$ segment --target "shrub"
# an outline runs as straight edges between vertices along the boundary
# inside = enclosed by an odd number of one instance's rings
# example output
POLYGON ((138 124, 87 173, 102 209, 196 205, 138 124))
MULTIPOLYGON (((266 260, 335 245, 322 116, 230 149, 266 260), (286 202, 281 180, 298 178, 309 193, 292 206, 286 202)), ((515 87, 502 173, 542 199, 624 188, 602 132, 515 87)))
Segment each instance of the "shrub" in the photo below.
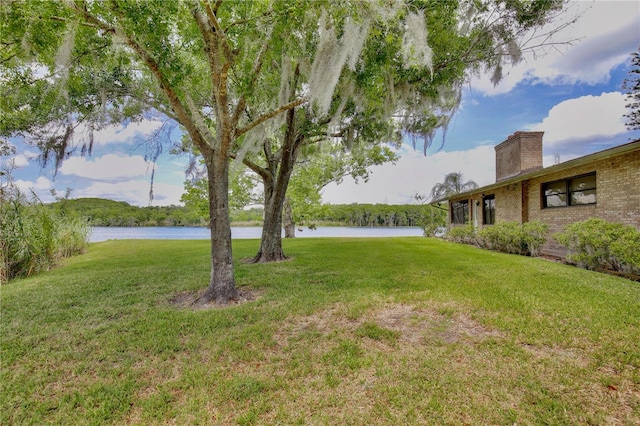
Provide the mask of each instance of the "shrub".
POLYGON ((541 246, 546 242, 546 235, 548 231, 548 226, 538 221, 533 221, 521 225, 516 222, 499 222, 492 226, 485 227, 477 233, 471 225, 452 228, 447 235, 447 239, 457 242, 475 244, 481 247, 512 254, 539 256, 541 246))
POLYGON ((546 243, 549 229, 548 225, 536 220, 536 221, 527 222, 522 225, 522 231, 524 239, 529 255, 534 256, 539 256, 541 247, 546 243))
POLYGON ((538 221, 534 221, 525 223, 521 225, 516 222, 500 222, 490 227, 485 227, 479 234, 481 242, 484 247, 499 251, 513 254, 537 256, 539 254, 541 246, 546 242, 546 234, 548 230, 548 226, 538 221))
POLYGON ((14 190, 2 192, 2 198, 0 204, 0 258, 2 262, 0 274, 0 282, 4 282, 14 278, 28 276, 51 268, 58 260, 81 252, 87 247, 90 230, 87 224, 79 219, 70 219, 59 215, 44 206, 34 194, 30 201, 18 191, 14 190))
POLYGON ((479 233, 480 242, 484 247, 503 252, 514 254, 526 254, 526 244, 521 225, 515 222, 499 222, 492 226, 483 228, 479 233))
POLYGON ((563 232, 557 233, 553 236, 558 242, 566 247, 568 251, 567 259, 586 269, 611 269, 615 271, 640 270, 640 234, 633 227, 608 222, 602 219, 593 218, 566 226, 563 232))
POLYGON ((429 237, 434 237, 439 235, 443 233, 446 228, 446 212, 440 209, 434 208, 436 207, 431 207, 427 213, 423 213, 417 220, 417 225, 423 230, 424 236, 429 237))
POLYGON ((471 225, 466 225, 462 226, 456 226, 449 229, 445 235, 445 239, 456 242, 470 244, 477 244, 475 228, 471 225))
POLYGON ((627 266, 636 272, 640 273, 640 233, 630 226, 627 226, 624 233, 619 238, 612 242, 610 248, 612 256, 617 259, 622 265, 624 270, 626 265, 627 266))

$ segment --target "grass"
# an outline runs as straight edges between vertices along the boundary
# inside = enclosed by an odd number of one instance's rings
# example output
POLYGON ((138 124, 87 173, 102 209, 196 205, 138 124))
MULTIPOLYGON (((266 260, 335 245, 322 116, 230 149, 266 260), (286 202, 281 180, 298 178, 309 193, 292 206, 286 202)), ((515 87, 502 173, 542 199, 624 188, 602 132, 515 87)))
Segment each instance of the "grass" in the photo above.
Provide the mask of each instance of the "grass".
POLYGON ((209 276, 208 241, 110 241, 92 244, 86 254, 69 259, 59 269, 2 286, 0 424, 290 424, 640 424, 640 284, 539 259, 488 252, 468 246, 422 238, 285 240, 285 250, 292 260, 275 264, 251 265, 239 261, 254 255, 258 247, 257 240, 234 240, 237 285, 259 291, 261 298, 241 305, 198 311, 173 307, 168 303, 177 293, 204 288, 209 276))

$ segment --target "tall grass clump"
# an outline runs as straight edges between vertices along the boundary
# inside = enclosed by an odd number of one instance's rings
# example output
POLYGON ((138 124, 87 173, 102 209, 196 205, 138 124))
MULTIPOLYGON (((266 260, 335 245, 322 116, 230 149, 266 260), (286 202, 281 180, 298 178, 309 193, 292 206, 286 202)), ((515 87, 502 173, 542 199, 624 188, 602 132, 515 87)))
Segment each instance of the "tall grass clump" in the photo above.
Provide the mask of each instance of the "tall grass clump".
POLYGON ((14 187, 7 187, 0 194, 0 255, 1 261, 0 282, 4 283, 14 278, 30 276, 44 270, 52 268, 60 259, 81 253, 87 248, 90 231, 89 225, 79 218, 70 218, 55 212, 43 205, 35 194, 29 199, 14 187))
POLYGON ((564 232, 555 233, 552 237, 568 249, 567 259, 586 269, 608 269, 623 272, 640 272, 640 233, 635 228, 597 218, 594 218, 574 223, 565 227, 564 232))

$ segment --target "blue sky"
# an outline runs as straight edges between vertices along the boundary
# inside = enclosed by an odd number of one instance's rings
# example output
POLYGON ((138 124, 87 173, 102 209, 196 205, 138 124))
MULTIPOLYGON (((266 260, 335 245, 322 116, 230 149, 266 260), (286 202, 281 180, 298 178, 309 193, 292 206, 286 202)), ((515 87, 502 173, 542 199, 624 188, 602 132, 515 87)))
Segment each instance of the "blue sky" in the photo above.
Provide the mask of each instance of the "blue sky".
MULTIPOLYGON (((323 201, 333 203, 410 203, 412 193, 426 193, 449 172, 462 172, 465 178, 486 186, 495 181, 495 156, 493 147, 518 130, 544 131, 543 150, 545 166, 553 164, 557 155, 564 161, 640 138, 640 132, 628 132, 624 124, 627 103, 621 89, 622 82, 628 75, 630 54, 640 46, 640 1, 573 1, 565 17, 581 16, 575 24, 556 35, 556 40, 576 40, 570 45, 559 45, 547 51, 525 56, 525 60, 513 68, 505 69, 503 82, 494 87, 488 76, 482 75, 472 79, 464 89, 461 107, 451 122, 443 149, 439 135, 425 156, 420 146, 415 150, 408 144, 403 145, 399 162, 373 168, 369 182, 356 184, 348 177, 340 185, 330 184, 323 192, 323 201)), ((37 150, 15 142, 19 153, 12 159, 17 167, 13 175, 22 190, 33 189, 45 201, 53 200, 49 190, 54 189, 60 194, 71 188, 71 197, 102 197, 144 206, 149 202, 149 182, 154 165, 145 158, 144 140, 157 131, 176 131, 165 127, 161 121, 151 118, 145 121, 111 128, 96 135, 93 154, 87 158, 74 157, 65 161, 55 176, 51 167, 42 169, 36 160, 37 150)), ((155 164, 154 205, 178 204, 183 188, 187 158, 172 156, 166 148, 155 164)))

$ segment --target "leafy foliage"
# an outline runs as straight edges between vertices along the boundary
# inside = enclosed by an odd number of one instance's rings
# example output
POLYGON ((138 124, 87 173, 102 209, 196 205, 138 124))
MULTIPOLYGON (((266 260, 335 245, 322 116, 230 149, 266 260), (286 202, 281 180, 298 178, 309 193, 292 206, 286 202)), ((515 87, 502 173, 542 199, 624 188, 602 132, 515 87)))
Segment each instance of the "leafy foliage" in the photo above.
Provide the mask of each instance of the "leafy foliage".
MULTIPOLYGON (((194 211, 190 206, 136 207, 125 202, 94 198, 80 198, 78 199, 64 199, 45 206, 56 214, 79 217, 93 226, 205 226, 209 211, 194 211)), ((418 226, 424 228, 424 221, 432 217, 440 225, 446 218, 446 212, 428 205, 353 204, 345 205, 335 205, 327 204, 314 209, 305 210, 306 214, 301 217, 302 224, 307 225, 314 223, 330 225, 351 226, 418 226)), ((263 209, 254 207, 250 209, 235 209, 231 211, 231 222, 237 226, 243 224, 262 225, 263 209)), ((203 195, 198 200, 206 205, 206 199, 203 195)))
POLYGON ((301 223, 307 220, 315 220, 322 215, 326 209, 322 203, 321 190, 332 181, 340 183, 345 176, 351 176, 356 182, 361 179, 367 182, 369 177, 369 167, 372 166, 394 161, 398 158, 396 153, 387 146, 383 145, 357 145, 348 150, 337 144, 326 144, 320 149, 313 147, 306 149, 301 160, 294 171, 287 192, 287 200, 292 210, 291 219, 294 223, 301 223))
POLYGON ((434 185, 431 191, 431 197, 432 201, 440 200, 449 196, 467 191, 478 187, 477 183, 472 180, 465 181, 461 172, 454 172, 446 175, 443 181, 434 185))
POLYGON ((0 283, 19 277, 29 276, 51 268, 61 259, 81 253, 87 248, 90 229, 87 222, 78 217, 58 214, 42 204, 34 194, 30 200, 15 189, 10 192, 3 192, 0 201, 0 256, 1 262, 0 283))
POLYGON ((277 233, 285 192, 298 149, 305 140, 324 139, 335 132, 348 146, 356 139, 367 144, 399 139, 399 129, 424 137, 426 150, 436 130, 445 128, 460 102, 461 87, 468 73, 490 67, 499 80, 503 63, 521 60, 519 37, 546 22, 564 3, 560 1, 483 0, 466 3, 435 1, 366 2, 358 1, 188 1, 182 2, 121 0, 113 2, 20 0, 7 3, 2 9, 2 76, 0 137, 22 135, 41 148, 44 163, 53 159, 58 164, 75 150, 89 154, 93 144, 93 131, 108 123, 118 123, 126 119, 140 120, 146 113, 161 114, 178 122, 205 159, 209 183, 212 272, 207 298, 224 303, 236 297, 229 225, 229 160, 262 151, 270 166, 253 169, 267 180, 265 194, 276 193, 264 218, 277 233), (282 162, 277 180, 271 161, 282 162))
POLYGON ((622 89, 626 91, 627 99, 630 103, 625 106, 629 109, 629 113, 624 115, 627 119, 626 127, 630 130, 640 130, 640 46, 637 52, 633 52, 631 55, 631 65, 632 67, 629 72, 629 77, 623 81, 622 89))
POLYGON ((370 227, 381 226, 418 226, 422 227, 426 219, 433 217, 441 218, 447 213, 431 206, 425 205, 397 205, 375 204, 350 204, 348 205, 327 205, 316 219, 320 222, 340 224, 348 226, 366 226, 370 227))
POLYGON ((521 224, 515 222, 499 222, 492 226, 484 227, 478 234, 479 244, 490 249, 513 254, 537 256, 542 246, 546 241, 546 235, 548 231, 548 226, 539 221, 534 221, 521 224))
POLYGON ((139 207, 130 205, 126 202, 95 198, 81 198, 77 199, 63 199, 47 206, 54 211, 81 217, 93 226, 200 226, 207 223, 204 219, 208 215, 201 216, 184 207, 176 206, 161 206, 139 207))
POLYGON ((554 238, 568 249, 568 259, 587 269, 610 269, 616 271, 624 271, 630 270, 640 271, 640 233, 635 228, 597 218, 593 218, 583 221, 574 223, 565 227, 564 231, 553 235, 554 238))
POLYGON ((512 254, 536 256, 540 255, 540 249, 546 241, 546 235, 548 231, 548 226, 538 221, 534 221, 521 224, 514 222, 499 222, 494 225, 485 227, 478 232, 472 225, 456 226, 450 229, 444 237, 451 241, 474 245, 481 247, 512 254))
MULTIPOLYGON (((209 215, 208 180, 205 178, 185 181, 184 186, 185 191, 179 200, 184 203, 192 218, 201 218, 204 223, 209 215)), ((249 205, 258 203, 260 199, 254 194, 255 178, 245 173, 241 173, 229 181, 229 197, 230 215, 233 216, 240 211, 249 205)))
POLYGON ((456 226, 449 229, 445 235, 445 239, 455 242, 475 245, 477 241, 476 229, 472 225, 466 224, 468 225, 456 226))

